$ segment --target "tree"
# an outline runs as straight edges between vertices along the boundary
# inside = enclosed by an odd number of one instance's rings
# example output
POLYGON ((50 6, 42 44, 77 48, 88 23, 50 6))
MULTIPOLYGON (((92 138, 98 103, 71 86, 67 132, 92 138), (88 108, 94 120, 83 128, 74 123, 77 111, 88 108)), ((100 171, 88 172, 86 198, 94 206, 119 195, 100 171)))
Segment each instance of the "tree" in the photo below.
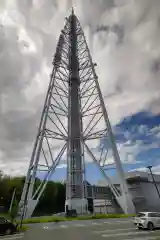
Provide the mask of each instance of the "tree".
POLYGON ((17 216, 18 210, 18 204, 17 200, 15 200, 12 207, 10 214, 10 215, 12 222, 14 221, 17 216))
POLYGON ((56 202, 55 204, 56 206, 56 213, 59 212, 64 212, 65 198, 65 185, 59 182, 57 183, 56 184, 56 191, 57 189, 56 200, 55 198, 56 202))
MULTIPOLYGON (((34 212, 34 215, 48 215, 59 212, 63 212, 64 210, 65 194, 65 185, 59 182, 48 181, 46 188, 43 195, 42 195, 38 204, 34 212)), ((16 177, 4 176, 0 170, 0 205, 5 207, 6 213, 9 209, 10 205, 14 188, 16 188, 15 200, 12 208, 11 217, 14 219, 17 212, 18 203, 19 203, 21 196, 25 179, 25 177, 16 177)), ((35 184, 35 189, 38 189, 37 188, 41 182, 41 180, 37 178, 35 184)))

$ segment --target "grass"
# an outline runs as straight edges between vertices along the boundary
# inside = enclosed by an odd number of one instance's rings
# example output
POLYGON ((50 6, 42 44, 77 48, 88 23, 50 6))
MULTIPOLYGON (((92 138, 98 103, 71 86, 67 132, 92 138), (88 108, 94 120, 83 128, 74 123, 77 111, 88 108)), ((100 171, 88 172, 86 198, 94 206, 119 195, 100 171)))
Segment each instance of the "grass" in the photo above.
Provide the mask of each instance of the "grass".
POLYGON ((4 217, 9 220, 10 220, 10 217, 8 213, 0 213, 0 217, 4 217))
POLYGON ((20 227, 19 225, 17 228, 18 232, 24 232, 28 230, 30 228, 27 226, 23 225, 20 227))
MULTIPOLYGON (((76 220, 84 220, 99 219, 116 218, 126 218, 135 216, 136 215, 126 214, 96 214, 94 215, 81 216, 75 217, 69 217, 57 216, 53 216, 41 217, 26 219, 23 220, 23 224, 25 224, 25 226, 23 225, 21 230, 19 231, 23 231, 27 230, 26 224, 42 223, 53 222, 73 221, 76 220)), ((11 220, 9 214, 0 214, 0 216, 3 216, 10 220, 11 220)), ((18 224, 21 222, 17 221, 15 222, 18 224)))
POLYGON ((55 216, 47 217, 34 218, 28 219, 23 220, 23 224, 41 223, 54 222, 72 221, 75 220, 84 220, 99 219, 116 218, 125 218, 132 217, 135 215, 118 214, 95 214, 97 215, 87 216, 80 216, 72 218, 72 217, 67 218, 65 217, 59 217, 55 216))

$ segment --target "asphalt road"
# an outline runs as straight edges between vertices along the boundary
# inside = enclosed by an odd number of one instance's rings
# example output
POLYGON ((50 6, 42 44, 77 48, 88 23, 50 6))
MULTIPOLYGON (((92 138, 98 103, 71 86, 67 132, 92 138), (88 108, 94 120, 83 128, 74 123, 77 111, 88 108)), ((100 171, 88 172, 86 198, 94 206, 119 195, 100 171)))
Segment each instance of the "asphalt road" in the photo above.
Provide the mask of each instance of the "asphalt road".
POLYGON ((160 235, 160 230, 157 230, 150 232, 146 230, 137 230, 133 224, 131 219, 117 220, 118 219, 103 220, 79 221, 55 223, 38 224, 34 225, 24 234, 10 236, 0 237, 0 240, 36 240, 34 239, 43 240, 50 240, 57 239, 64 240, 62 239, 69 240, 102 240, 100 239, 107 240, 136 240, 156 240, 160 235))

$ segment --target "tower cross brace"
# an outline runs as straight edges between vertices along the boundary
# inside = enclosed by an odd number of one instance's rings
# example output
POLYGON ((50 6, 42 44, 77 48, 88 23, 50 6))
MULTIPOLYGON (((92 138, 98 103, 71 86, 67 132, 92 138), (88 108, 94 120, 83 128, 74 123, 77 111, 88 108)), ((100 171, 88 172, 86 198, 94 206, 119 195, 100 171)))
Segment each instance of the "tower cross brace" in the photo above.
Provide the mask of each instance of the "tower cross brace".
POLYGON ((111 126, 109 120, 95 70, 95 64, 93 64, 83 31, 78 20, 73 10, 71 14, 66 20, 65 28, 61 32, 56 49, 56 52, 53 61, 53 68, 47 93, 33 150, 19 206, 19 213, 24 215, 26 219, 31 216, 37 205, 39 200, 43 193, 47 184, 59 163, 67 161, 66 194, 65 211, 74 209, 80 214, 86 213, 87 209, 87 198, 85 166, 87 160, 93 161, 99 169, 115 197, 122 210, 126 213, 134 213, 135 209, 126 183, 121 163, 111 126), (105 172, 105 166, 107 162, 107 156, 112 154, 116 168, 120 181, 120 192, 117 189, 105 172), (35 190, 35 181, 41 171, 46 172, 40 185, 35 190), (95 151, 95 142, 96 144, 96 154, 95 151))

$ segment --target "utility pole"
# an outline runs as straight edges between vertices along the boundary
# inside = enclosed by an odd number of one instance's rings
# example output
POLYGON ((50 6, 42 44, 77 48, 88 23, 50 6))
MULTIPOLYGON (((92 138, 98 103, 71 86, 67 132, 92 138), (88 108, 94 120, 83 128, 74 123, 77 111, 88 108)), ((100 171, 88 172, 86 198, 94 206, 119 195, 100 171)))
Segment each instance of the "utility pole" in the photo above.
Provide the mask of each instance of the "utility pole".
POLYGON ((10 214, 12 209, 12 208, 15 197, 16 189, 14 186, 13 191, 11 201, 9 211, 10 214))
POLYGON ((149 169, 153 182, 153 183, 155 186, 157 193, 160 199, 160 193, 156 182, 154 178, 154 176, 151 169, 152 169, 152 166, 148 166, 147 168, 149 169))

